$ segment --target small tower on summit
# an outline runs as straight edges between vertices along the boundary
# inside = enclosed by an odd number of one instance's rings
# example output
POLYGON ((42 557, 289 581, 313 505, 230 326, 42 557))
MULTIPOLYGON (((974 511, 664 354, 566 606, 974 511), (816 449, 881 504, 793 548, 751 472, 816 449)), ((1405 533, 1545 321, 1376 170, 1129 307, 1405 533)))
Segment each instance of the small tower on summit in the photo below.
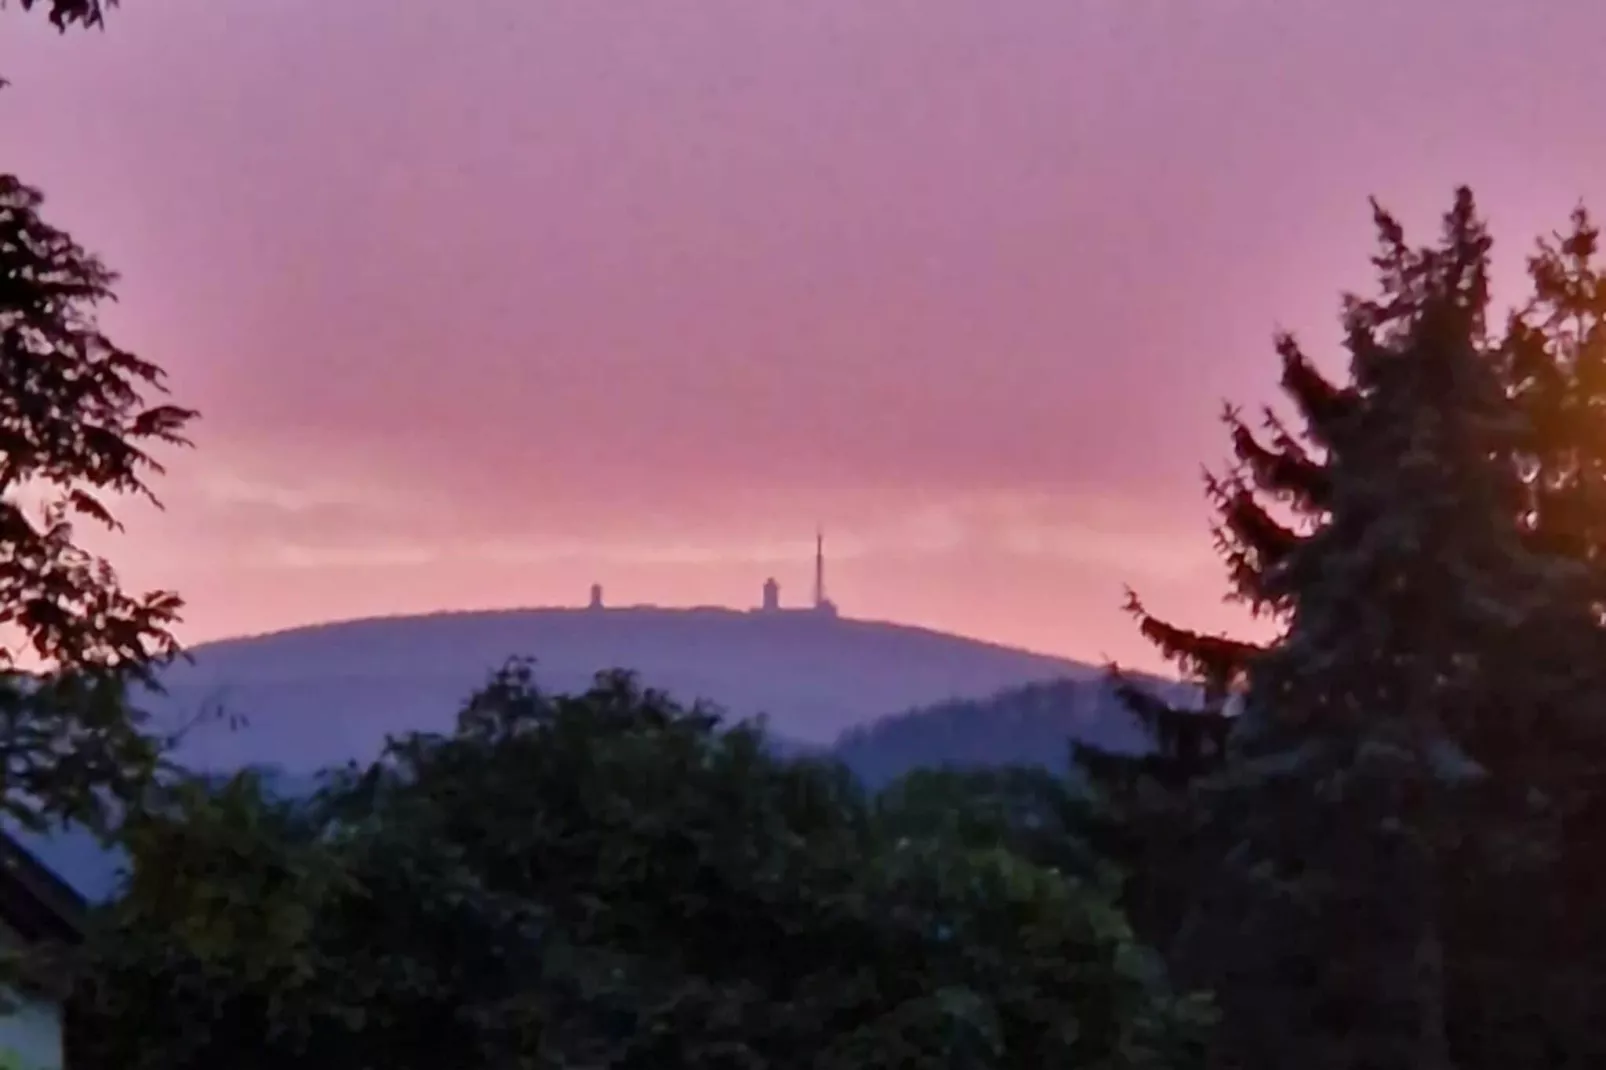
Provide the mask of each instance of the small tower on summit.
POLYGON ((777 612, 780 608, 779 601, 779 585, 775 579, 771 578, 764 583, 762 591, 762 611, 769 613, 777 612))
POLYGON ((828 615, 835 615, 836 609, 834 605, 826 596, 825 579, 825 561, 823 547, 823 530, 817 528, 814 593, 813 608, 815 612, 828 615))
POLYGON ((817 527, 815 573, 813 603, 816 610, 820 609, 826 604, 824 574, 823 531, 817 527))
POLYGON ((593 611, 599 611, 604 609, 603 590, 601 584, 593 583, 590 589, 590 597, 588 608, 593 611))

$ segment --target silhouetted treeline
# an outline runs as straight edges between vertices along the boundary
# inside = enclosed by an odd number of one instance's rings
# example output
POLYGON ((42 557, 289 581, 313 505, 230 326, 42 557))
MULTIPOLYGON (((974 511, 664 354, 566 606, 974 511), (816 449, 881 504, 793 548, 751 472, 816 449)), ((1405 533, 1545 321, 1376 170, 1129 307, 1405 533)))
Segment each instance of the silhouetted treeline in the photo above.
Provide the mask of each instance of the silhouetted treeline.
POLYGON ((1163 950, 1179 983, 1212 988, 1224 1015, 1215 1043, 1216 1066, 1259 1070, 1293 1067, 1418 1070, 1606 1066, 1606 917, 1599 907, 1606 879, 1598 832, 1606 815, 1606 566, 1606 284, 1596 268, 1597 230, 1581 210, 1567 233, 1539 246, 1530 262, 1532 300, 1506 322, 1491 322, 1488 235, 1463 189, 1433 246, 1410 246, 1395 219, 1378 210, 1377 294, 1344 301, 1348 374, 1330 378, 1288 337, 1278 343, 1291 417, 1226 415, 1235 462, 1207 483, 1233 595, 1281 626, 1272 642, 1253 644, 1176 627, 1132 603, 1144 633, 1201 684, 1206 703, 1189 709, 1132 691, 1134 709, 1160 751, 1148 760, 1084 751, 1105 808, 1095 840, 1123 860, 1134 877, 1127 900, 1142 933, 1163 950))
MULTIPOLYGON (((1063 772, 1069 764, 1071 743, 1079 741, 1121 754, 1146 750, 1150 742, 1137 724, 1132 721, 1110 681, 1062 679, 1008 689, 986 699, 955 700, 886 717, 842 734, 830 751, 872 786, 883 786, 898 777, 922 768, 1032 765, 1063 772)), ((1178 699, 1187 688, 1172 688, 1170 693, 1178 699)))

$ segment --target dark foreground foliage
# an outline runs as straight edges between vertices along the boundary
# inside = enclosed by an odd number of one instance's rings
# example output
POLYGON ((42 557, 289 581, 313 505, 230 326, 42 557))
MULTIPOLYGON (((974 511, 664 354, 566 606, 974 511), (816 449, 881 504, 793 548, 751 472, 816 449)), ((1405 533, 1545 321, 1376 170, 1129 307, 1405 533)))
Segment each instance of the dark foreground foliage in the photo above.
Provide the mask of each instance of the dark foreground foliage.
POLYGON ((1489 324, 1488 235, 1463 189, 1433 246, 1410 246, 1397 222, 1378 209, 1377 296, 1344 300, 1348 375, 1329 378, 1289 337, 1278 340, 1283 386, 1298 423, 1265 412, 1257 428, 1234 410, 1225 417, 1237 463, 1208 483, 1233 596, 1279 625, 1274 640, 1260 645, 1175 627, 1132 603, 1144 633, 1204 687, 1205 707, 1180 710, 1135 687, 1127 695, 1158 750, 1141 761, 1084 748, 1084 769, 1103 788, 1103 829, 1091 838, 1140 873, 1132 911, 1143 934, 1163 946, 1179 978, 1215 989, 1225 1015, 1215 1054, 1219 1066, 1439 1070, 1455 1067, 1587 1067, 1606 1060, 1598 1013, 1605 979, 1599 838, 1606 756, 1606 640, 1601 546, 1606 535, 1606 290, 1595 270, 1596 230, 1581 211, 1568 234, 1541 245, 1530 263, 1535 297, 1499 330, 1489 324))
POLYGON ((1114 899, 1111 878, 1051 824, 1067 804, 1051 778, 936 776, 876 801, 835 763, 774 758, 757 735, 612 675, 581 696, 546 697, 517 665, 502 674, 464 710, 454 734, 399 739, 382 763, 336 777, 313 803, 274 803, 248 773, 221 788, 190 784, 127 829, 135 867, 125 894, 101 916, 80 987, 75 1067, 180 1070, 185 1067, 758 1067, 863 1068, 1081 1066, 1163 1068, 1196 1066, 1204 1005, 1169 994, 1158 961, 1135 941, 1114 899), (996 835, 1015 826, 1043 830, 1036 840, 996 835))
POLYGON ((111 802, 130 802, 155 769, 161 744, 129 699, 133 687, 154 683, 156 672, 179 654, 171 631, 182 602, 171 592, 128 593, 107 561, 84 548, 79 530, 84 523, 117 531, 116 500, 130 495, 156 502, 149 481, 162 470, 154 450, 185 445, 184 432, 195 413, 166 402, 162 369, 117 344, 100 329, 96 311, 112 298, 116 276, 68 234, 47 221, 40 192, 0 171, 0 816, 35 829, 66 818, 99 828, 111 802))

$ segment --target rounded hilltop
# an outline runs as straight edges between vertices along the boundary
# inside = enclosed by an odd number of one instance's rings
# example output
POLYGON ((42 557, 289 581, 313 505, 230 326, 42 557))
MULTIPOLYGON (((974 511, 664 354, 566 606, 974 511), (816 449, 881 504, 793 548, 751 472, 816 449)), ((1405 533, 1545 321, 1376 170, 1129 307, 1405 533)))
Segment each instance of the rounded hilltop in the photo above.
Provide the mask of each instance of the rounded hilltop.
MULTIPOLYGON (((823 532, 817 530, 813 599, 808 607, 783 607, 780 601, 780 589, 778 581, 771 577, 764 581, 760 604, 753 612, 764 614, 795 613, 803 612, 830 617, 837 616, 836 605, 826 596, 825 581, 825 564, 823 532)), ((587 609, 593 611, 603 611, 608 608, 604 600, 604 589, 600 583, 592 583, 587 609)), ((650 609, 655 607, 639 606, 627 607, 636 610, 650 609)))
POLYGON ((206 765, 271 762, 293 770, 375 756, 389 732, 447 729, 464 699, 509 657, 533 657, 539 684, 555 692, 584 688, 598 671, 621 668, 686 702, 707 699, 737 717, 765 715, 776 735, 799 743, 826 744, 844 730, 888 714, 949 699, 990 695, 1002 689, 1043 679, 1094 676, 1097 671, 1081 663, 909 625, 842 617, 823 596, 807 608, 782 608, 776 587, 766 585, 768 596, 755 608, 607 606, 599 587, 585 606, 445 612, 330 622, 202 644, 193 649, 193 664, 175 666, 163 679, 169 693, 152 701, 157 715, 182 720, 216 705, 250 722, 242 731, 211 730, 193 737, 191 759, 206 765))

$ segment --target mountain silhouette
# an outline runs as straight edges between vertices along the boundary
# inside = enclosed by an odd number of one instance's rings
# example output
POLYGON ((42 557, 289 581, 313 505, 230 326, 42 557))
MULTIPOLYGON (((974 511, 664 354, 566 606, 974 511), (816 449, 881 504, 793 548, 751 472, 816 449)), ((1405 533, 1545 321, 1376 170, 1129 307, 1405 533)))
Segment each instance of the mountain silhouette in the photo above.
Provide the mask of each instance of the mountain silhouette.
MULTIPOLYGON (((554 693, 585 689, 598 671, 624 667, 685 703, 705 698, 736 718, 765 716, 776 748, 783 753, 832 751, 873 785, 921 764, 1062 763, 1071 736, 1110 746, 1138 745, 1128 719, 1093 666, 920 628, 801 610, 643 609, 548 609, 452 613, 345 621, 204 644, 164 676, 165 693, 147 699, 157 726, 172 727, 203 719, 185 735, 178 757, 193 768, 223 771, 249 766, 275 770, 288 794, 308 791, 321 767, 378 758, 386 736, 414 730, 449 730, 465 700, 509 657, 534 657, 538 685, 554 693), (246 721, 230 728, 216 713, 246 721)), ((92 900, 110 894, 119 862, 83 832, 70 830, 42 836, 18 832, 18 839, 92 900)))
POLYGON ((894 711, 960 698, 983 697, 1012 686, 1050 678, 1088 679, 1098 674, 1088 665, 914 627, 844 618, 808 611, 745 612, 726 609, 625 608, 601 610, 547 609, 442 614, 347 621, 204 644, 192 650, 194 663, 174 666, 163 679, 168 693, 148 701, 159 725, 178 725, 218 711, 248 722, 233 731, 213 716, 187 733, 182 755, 190 764, 215 769, 262 762, 299 773, 344 760, 375 758, 389 732, 449 729, 464 700, 510 657, 531 657, 539 685, 552 692, 585 689, 598 671, 621 668, 637 672, 644 683, 685 701, 709 700, 735 718, 765 715, 774 735, 801 744, 827 746, 843 731, 894 711))

